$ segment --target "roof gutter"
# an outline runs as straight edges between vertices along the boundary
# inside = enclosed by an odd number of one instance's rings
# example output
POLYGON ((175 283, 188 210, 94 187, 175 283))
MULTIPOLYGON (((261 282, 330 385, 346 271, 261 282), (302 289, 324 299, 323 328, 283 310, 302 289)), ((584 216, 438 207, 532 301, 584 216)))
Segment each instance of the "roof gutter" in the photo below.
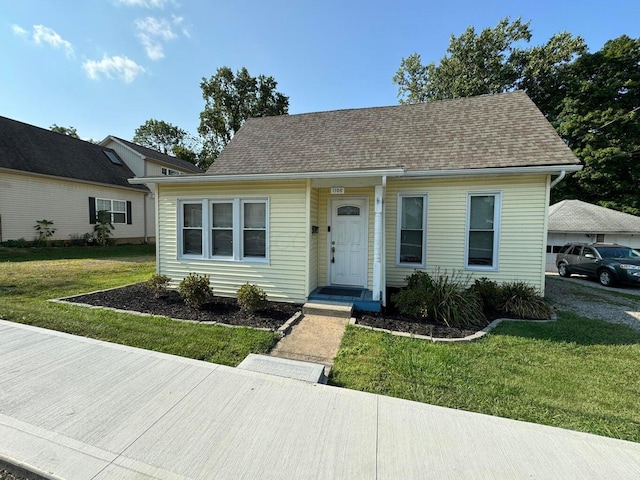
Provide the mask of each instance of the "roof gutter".
POLYGON ((559 183, 565 178, 566 174, 566 170, 562 170, 559 175, 559 176, 554 179, 550 184, 550 189, 552 188, 559 183))
POLYGON ((296 180, 302 180, 318 178, 353 178, 374 177, 429 178, 444 178, 490 176, 537 174, 560 175, 564 172, 575 172, 584 168, 579 164, 572 165, 558 165, 515 167, 496 167, 490 168, 420 171, 406 171, 402 168, 366 170, 311 172, 248 174, 218 175, 200 174, 173 176, 147 177, 138 177, 128 180, 133 184, 158 183, 174 184, 212 182, 243 181, 296 180))
POLYGON ((581 170, 583 167, 578 163, 573 165, 552 165, 538 166, 516 167, 496 167, 473 169, 460 169, 427 171, 412 171, 404 172, 403 177, 435 178, 482 176, 516 175, 521 174, 561 174, 564 172, 573 172, 581 170))
POLYGON ((138 177, 128 180, 132 184, 161 183, 170 183, 174 184, 181 183, 224 182, 229 181, 258 181, 281 180, 302 180, 318 178, 344 178, 353 177, 357 178, 368 177, 395 176, 402 176, 405 171, 401 168, 395 168, 391 169, 361 170, 317 172, 282 173, 250 174, 218 175, 200 174, 174 176, 146 177, 138 177))

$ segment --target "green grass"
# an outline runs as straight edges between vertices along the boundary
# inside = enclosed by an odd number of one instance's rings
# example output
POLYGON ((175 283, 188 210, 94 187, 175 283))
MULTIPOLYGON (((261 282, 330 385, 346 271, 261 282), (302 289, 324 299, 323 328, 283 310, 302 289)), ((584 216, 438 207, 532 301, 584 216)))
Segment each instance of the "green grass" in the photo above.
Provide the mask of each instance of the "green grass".
MULTIPOLYGON (((147 317, 71 305, 51 303, 48 299, 61 297, 134 283, 148 279, 155 270, 154 257, 149 255, 149 246, 118 246, 101 248, 68 248, 54 249, 53 257, 66 259, 41 260, 0 261, 0 318, 102 340, 223 364, 235 366, 249 353, 267 353, 277 342, 277 334, 246 328, 230 328, 212 325, 199 325, 179 322, 163 317, 147 317)), ((37 252, 24 254, 38 258, 47 257, 41 248, 37 252)))
POLYGON ((353 327, 348 327, 331 373, 330 382, 334 385, 444 406, 587 432, 617 438, 640 442, 640 383, 637 379, 640 365, 640 333, 625 326, 585 319, 563 312, 556 323, 503 323, 489 335, 474 343, 439 344, 394 336, 353 327))
POLYGON ((19 262, 37 260, 72 259, 89 258, 97 259, 102 258, 124 257, 155 256, 155 244, 144 244, 134 245, 126 244, 107 247, 52 247, 30 248, 12 248, 0 247, 0 263, 5 262, 19 262))

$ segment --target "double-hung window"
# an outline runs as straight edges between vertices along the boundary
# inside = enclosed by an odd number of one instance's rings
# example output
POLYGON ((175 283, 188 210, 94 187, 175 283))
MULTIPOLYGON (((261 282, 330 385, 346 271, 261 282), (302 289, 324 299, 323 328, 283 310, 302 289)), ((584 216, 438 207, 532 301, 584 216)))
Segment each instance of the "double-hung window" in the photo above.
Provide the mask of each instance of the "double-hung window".
POLYGON ((413 267, 426 265, 426 235, 427 213, 427 194, 422 194, 418 195, 412 194, 400 194, 398 197, 398 207, 396 263, 399 265, 405 265, 413 267))
POLYGON ((123 224, 127 223, 127 202, 118 200, 102 199, 98 198, 96 201, 96 211, 98 216, 105 215, 107 220, 111 223, 116 224, 123 224))
POLYGON ((265 262, 268 257, 268 199, 231 198, 217 199, 185 200, 180 203, 180 239, 179 256, 217 259, 224 260, 265 262))
POLYGON ((467 224, 466 239, 465 268, 479 270, 498 270, 499 233, 500 227, 501 195, 498 191, 489 193, 469 193, 467 201, 467 224))
POLYGON ((195 203, 185 202, 181 205, 181 227, 182 237, 181 239, 182 255, 194 255, 201 256, 203 252, 203 207, 202 202, 195 203))

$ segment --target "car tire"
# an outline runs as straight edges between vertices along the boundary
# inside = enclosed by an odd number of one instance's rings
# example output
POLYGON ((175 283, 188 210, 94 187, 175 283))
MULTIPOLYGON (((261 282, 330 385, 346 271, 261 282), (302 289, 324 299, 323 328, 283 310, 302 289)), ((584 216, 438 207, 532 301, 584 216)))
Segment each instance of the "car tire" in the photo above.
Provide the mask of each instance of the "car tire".
POLYGON ((558 265, 558 272, 561 277, 563 277, 567 278, 571 276, 571 273, 568 268, 567 264, 562 263, 558 265))
POLYGON ((598 279, 601 285, 605 286, 610 287, 614 286, 616 282, 614 276, 610 271, 606 269, 603 269, 598 272, 598 279))

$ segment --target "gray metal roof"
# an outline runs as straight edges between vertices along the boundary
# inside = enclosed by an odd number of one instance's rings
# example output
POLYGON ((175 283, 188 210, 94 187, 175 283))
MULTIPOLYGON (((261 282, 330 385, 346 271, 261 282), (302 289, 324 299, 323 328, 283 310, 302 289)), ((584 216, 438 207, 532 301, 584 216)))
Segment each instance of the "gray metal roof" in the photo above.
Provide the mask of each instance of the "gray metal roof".
POLYGON ((206 173, 223 175, 238 174, 291 173, 396 168, 402 168, 406 171, 432 171, 466 169, 563 165, 580 165, 579 161, 561 139, 551 125, 523 91, 417 104, 266 117, 248 119, 206 173))
POLYGON ((564 200, 549 207, 548 231, 552 233, 566 232, 571 233, 610 233, 640 234, 640 217, 584 202, 577 200, 564 200))
POLYGON ((136 176, 112 149, 4 117, 0 117, 0 168, 91 182, 146 191, 146 186, 129 184, 128 179, 136 176), (107 156, 106 151, 121 163, 115 165, 107 156))

